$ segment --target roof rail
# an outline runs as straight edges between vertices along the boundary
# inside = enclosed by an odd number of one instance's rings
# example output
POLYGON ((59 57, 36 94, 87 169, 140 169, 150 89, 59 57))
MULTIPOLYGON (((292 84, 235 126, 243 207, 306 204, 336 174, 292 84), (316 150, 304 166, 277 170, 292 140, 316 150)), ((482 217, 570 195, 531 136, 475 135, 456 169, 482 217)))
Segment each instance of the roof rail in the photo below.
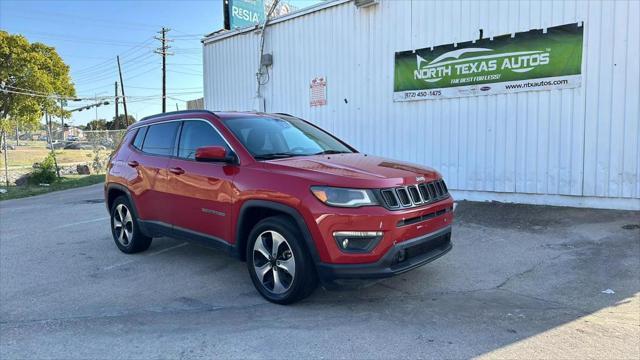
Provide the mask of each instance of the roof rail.
POLYGON ((198 113, 204 113, 202 112, 210 113, 214 115, 217 115, 213 112, 208 110, 202 109, 200 110, 184 110, 168 112, 151 115, 145 117, 137 121, 139 122, 155 118, 179 114, 198 113))

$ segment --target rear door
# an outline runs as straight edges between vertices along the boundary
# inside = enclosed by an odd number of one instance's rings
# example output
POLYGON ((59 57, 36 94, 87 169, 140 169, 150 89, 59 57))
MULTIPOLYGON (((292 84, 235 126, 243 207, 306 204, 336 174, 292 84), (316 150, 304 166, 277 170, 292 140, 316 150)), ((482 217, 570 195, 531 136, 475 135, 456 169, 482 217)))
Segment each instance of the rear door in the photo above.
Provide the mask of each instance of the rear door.
POLYGON ((218 240, 229 242, 230 225, 231 217, 230 210, 233 199, 237 193, 234 187, 233 178, 238 166, 224 163, 210 162, 196 162, 195 157, 196 148, 204 146, 221 146, 230 151, 230 147, 210 121, 203 119, 184 120, 179 138, 177 156, 169 161, 169 190, 171 194, 171 203, 175 210, 172 214, 172 221, 175 230, 192 233, 192 235, 206 237, 213 241, 218 240))
POLYGON ((128 165, 136 169, 138 175, 135 181, 131 186, 134 190, 136 198, 136 205, 140 218, 144 220, 164 223, 170 226, 172 207, 168 201, 169 178, 167 168, 171 157, 175 152, 175 144, 180 123, 179 121, 171 121, 147 126, 144 139, 140 140, 141 145, 137 145, 139 140, 136 136, 133 146, 140 149, 133 151, 128 160, 128 165))

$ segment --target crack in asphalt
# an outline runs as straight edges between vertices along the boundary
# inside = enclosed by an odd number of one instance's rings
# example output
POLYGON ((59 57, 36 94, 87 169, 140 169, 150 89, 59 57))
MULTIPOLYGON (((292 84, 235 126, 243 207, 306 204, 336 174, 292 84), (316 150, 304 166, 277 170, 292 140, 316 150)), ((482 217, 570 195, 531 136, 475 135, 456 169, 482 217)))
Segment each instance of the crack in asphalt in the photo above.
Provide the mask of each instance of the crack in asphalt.
POLYGON ((557 255, 547 259, 544 259, 534 265, 528 269, 509 276, 505 280, 495 287, 497 289, 501 289, 505 286, 512 280, 518 277, 520 277, 535 271, 542 265, 548 262, 553 261, 564 255, 568 252, 570 252, 570 249, 557 255))

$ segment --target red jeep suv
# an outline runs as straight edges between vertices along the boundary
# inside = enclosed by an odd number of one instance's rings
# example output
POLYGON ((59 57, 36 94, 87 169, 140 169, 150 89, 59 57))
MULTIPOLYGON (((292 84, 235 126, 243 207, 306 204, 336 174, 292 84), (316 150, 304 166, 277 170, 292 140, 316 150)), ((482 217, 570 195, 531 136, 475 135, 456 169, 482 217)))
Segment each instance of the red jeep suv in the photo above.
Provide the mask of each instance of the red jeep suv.
POLYGON ((381 278, 405 272, 425 264, 447 253, 452 247, 450 239, 453 216, 453 201, 439 173, 432 169, 364 154, 312 124, 287 114, 232 112, 182 111, 149 117, 129 127, 123 140, 109 160, 105 189, 106 204, 111 216, 111 228, 115 244, 124 253, 135 253, 148 249, 153 237, 166 236, 181 238, 223 249, 246 262, 253 283, 262 296, 275 303, 290 303, 308 296, 318 283, 348 278, 381 278))

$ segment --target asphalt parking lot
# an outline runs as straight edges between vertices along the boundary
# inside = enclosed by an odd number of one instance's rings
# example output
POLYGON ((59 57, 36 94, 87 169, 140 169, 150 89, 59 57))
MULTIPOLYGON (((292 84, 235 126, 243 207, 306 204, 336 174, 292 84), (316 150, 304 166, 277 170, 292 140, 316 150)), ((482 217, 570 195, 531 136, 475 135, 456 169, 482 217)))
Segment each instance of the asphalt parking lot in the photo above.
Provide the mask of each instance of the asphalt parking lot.
POLYGON ((136 255, 120 254, 111 238, 100 185, 0 203, 0 359, 31 358, 395 358, 464 358, 478 356, 497 358, 640 358, 640 228, 640 212, 631 212, 463 202, 458 206, 453 249, 448 255, 418 270, 381 282, 356 284, 334 290, 318 289, 309 299, 290 307, 266 303, 253 288, 244 264, 220 253, 173 239, 155 239, 149 251, 136 255))

